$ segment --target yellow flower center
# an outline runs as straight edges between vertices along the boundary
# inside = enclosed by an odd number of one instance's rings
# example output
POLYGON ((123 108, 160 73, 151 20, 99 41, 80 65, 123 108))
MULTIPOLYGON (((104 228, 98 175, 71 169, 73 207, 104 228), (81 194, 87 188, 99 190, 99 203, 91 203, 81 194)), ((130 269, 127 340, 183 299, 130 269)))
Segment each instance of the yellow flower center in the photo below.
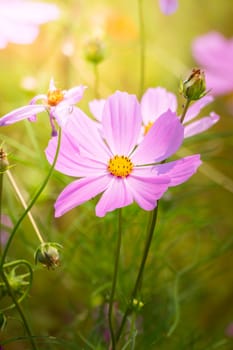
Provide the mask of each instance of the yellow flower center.
POLYGON ((108 167, 108 171, 113 175, 117 177, 126 177, 132 172, 133 168, 133 164, 131 160, 128 157, 124 156, 119 156, 117 155, 115 156, 109 160, 108 167))
POLYGON ((48 104, 51 106, 55 106, 59 103, 64 99, 64 95, 62 91, 60 89, 57 89, 53 90, 49 90, 47 96, 48 100, 48 104))
POLYGON ((154 122, 149 121, 147 125, 144 125, 144 135, 146 135, 154 123, 154 122))

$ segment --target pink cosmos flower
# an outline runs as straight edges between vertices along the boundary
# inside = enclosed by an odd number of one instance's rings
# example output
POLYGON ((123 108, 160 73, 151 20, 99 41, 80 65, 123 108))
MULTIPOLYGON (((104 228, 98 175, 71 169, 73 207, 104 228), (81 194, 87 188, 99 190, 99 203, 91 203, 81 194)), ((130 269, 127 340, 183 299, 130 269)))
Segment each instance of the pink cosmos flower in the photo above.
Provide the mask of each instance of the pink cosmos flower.
MULTIPOLYGON (((102 193, 101 197, 96 206, 96 215, 102 217, 107 213, 135 202, 144 210, 151 210, 156 207, 157 201, 170 186, 175 186, 182 183, 194 174, 201 162, 198 154, 165 164, 155 164, 169 158, 180 146, 183 140, 183 127, 175 113, 169 110, 159 117, 139 145, 137 143, 141 129, 142 120, 140 106, 136 96, 117 91, 106 100, 103 111, 101 133, 98 124, 86 116, 81 110, 74 107, 74 111, 62 135, 61 150, 55 168, 64 174, 80 178, 75 180, 62 191, 55 204, 55 216, 58 217, 75 207, 102 193)), ((53 159, 56 151, 57 138, 52 138, 45 153, 50 163, 53 159)))
POLYGON ((159 5, 162 12, 166 15, 170 15, 172 14, 177 10, 178 6, 178 0, 159 0, 159 5))
MULTIPOLYGON (((155 88, 149 88, 144 94, 141 101, 141 108, 142 120, 143 124, 141 138, 146 134, 156 120, 169 109, 174 113, 177 109, 177 100, 176 95, 172 93, 161 87, 155 88)), ((202 99, 194 103, 189 107, 188 111, 184 120, 184 136, 185 138, 193 136, 207 130, 219 120, 219 116, 215 113, 211 111, 210 115, 197 120, 194 120, 198 115, 200 113, 201 109, 213 101, 213 96, 204 96, 202 99)), ((90 110, 97 120, 101 121, 102 116, 105 102, 104 98, 100 100, 94 100, 89 103, 90 110)))
POLYGON ((82 97, 86 86, 77 86, 68 90, 63 90, 57 89, 54 83, 54 79, 51 79, 48 93, 35 96, 32 100, 29 105, 19 108, 7 114, 0 119, 0 126, 10 125, 11 124, 24 119, 28 119, 31 121, 36 121, 36 115, 41 112, 48 111, 50 119, 52 130, 52 136, 56 136, 56 131, 54 121, 56 119, 59 125, 63 127, 66 123, 68 119, 71 115, 73 111, 73 107, 82 97), (43 101, 41 104, 35 104, 39 100, 43 101))
POLYGON ((39 31, 38 26, 49 21, 57 19, 59 15, 59 10, 57 6, 53 4, 48 4, 40 2, 29 1, 19 0, 0 0, 0 49, 5 48, 9 42, 19 44, 29 44, 33 42, 37 36, 39 31))
POLYGON ((200 66, 204 67, 206 79, 207 89, 210 89, 213 95, 223 95, 229 93, 233 91, 233 64, 232 66, 233 58, 233 38, 227 39, 221 34, 217 32, 211 32, 206 34, 195 39, 192 45, 192 49, 194 57, 200 66))

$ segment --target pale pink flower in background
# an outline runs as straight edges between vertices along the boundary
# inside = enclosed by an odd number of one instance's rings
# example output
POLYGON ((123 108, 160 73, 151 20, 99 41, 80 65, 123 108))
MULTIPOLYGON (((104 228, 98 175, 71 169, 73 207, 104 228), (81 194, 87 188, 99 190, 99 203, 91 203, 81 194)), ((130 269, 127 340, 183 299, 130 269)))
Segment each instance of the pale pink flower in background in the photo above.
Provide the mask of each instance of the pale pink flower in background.
MULTIPOLYGON (((172 93, 161 87, 155 88, 150 88, 146 91, 142 97, 141 104, 141 110, 144 128, 144 134, 148 131, 153 124, 156 119, 169 109, 174 112, 177 110, 177 103, 176 96, 172 93)), ((207 130, 219 120, 219 117, 216 113, 212 112, 209 115, 196 120, 195 118, 197 117, 201 110, 203 108, 214 100, 212 96, 204 96, 199 100, 193 103, 189 108, 187 112, 183 122, 184 126, 184 136, 185 138, 193 136, 207 130)))
MULTIPOLYGON (((142 123, 140 105, 135 95, 131 95, 118 91, 107 99, 104 105, 101 132, 99 132, 99 124, 87 117, 81 110, 74 107, 74 111, 63 132, 60 151, 56 165, 56 169, 65 174, 79 178, 66 187, 59 196, 55 204, 55 216, 59 217, 68 211, 102 193, 96 208, 96 215, 102 217, 107 213, 135 202, 144 210, 151 210, 155 208, 158 200, 170 186, 175 186, 184 182, 195 173, 200 164, 200 155, 195 155, 164 164, 156 164, 166 159, 176 152, 183 141, 183 127, 175 114, 169 110, 159 117, 139 145, 137 145, 142 123)), ((52 163, 56 150, 57 138, 53 138, 49 143, 46 153, 48 160, 52 163)))
POLYGON ((56 136, 56 129, 54 123, 55 119, 62 128, 66 123, 73 111, 73 106, 80 101, 83 96, 84 91, 86 87, 81 85, 72 88, 68 90, 61 90, 56 87, 53 79, 51 79, 49 89, 47 94, 41 94, 36 96, 31 100, 30 104, 16 109, 0 118, 0 126, 4 126, 9 125, 27 118, 31 121, 36 121, 36 115, 41 112, 47 111, 49 113, 49 117, 52 129, 52 136, 56 136), (36 104, 38 100, 43 102, 39 104, 36 104))
MULTIPOLYGON (((141 138, 140 136, 139 141, 148 131, 155 121, 157 119, 169 109, 173 112, 177 112, 177 100, 176 95, 168 91, 164 88, 160 87, 150 88, 144 93, 141 100, 142 128, 141 138)), ((207 105, 213 101, 213 96, 205 96, 198 101, 194 102, 189 108, 184 121, 184 138, 190 137, 205 131, 213 125, 219 120, 219 116, 215 112, 211 112, 208 116, 203 117, 199 119, 196 119, 201 110, 207 105)), ((104 105, 106 100, 102 99, 96 99, 88 103, 89 107, 96 120, 100 121, 102 120, 104 105)))
POLYGON ((178 5, 178 0, 159 0, 159 2, 160 10, 166 15, 170 15, 177 11, 178 5))
POLYGON ((213 95, 224 95, 233 92, 233 38, 226 39, 221 33, 214 31, 201 36, 196 38, 193 42, 192 47, 193 56, 198 63, 205 71, 207 90, 209 89, 213 95))
POLYGON ((25 44, 31 44, 36 38, 39 32, 39 25, 50 21, 58 18, 60 12, 57 5, 42 2, 18 0, 0 0, 0 50, 6 47, 8 43, 25 44))

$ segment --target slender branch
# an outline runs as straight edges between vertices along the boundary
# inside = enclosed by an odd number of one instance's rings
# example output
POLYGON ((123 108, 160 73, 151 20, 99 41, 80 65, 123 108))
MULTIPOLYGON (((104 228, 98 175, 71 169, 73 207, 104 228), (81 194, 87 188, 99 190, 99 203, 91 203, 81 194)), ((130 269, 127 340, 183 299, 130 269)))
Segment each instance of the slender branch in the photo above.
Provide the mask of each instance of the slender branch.
POLYGON ((2 200, 3 184, 3 173, 0 173, 0 256, 2 252, 2 200))
POLYGON ((59 127, 58 140, 57 147, 55 156, 52 164, 47 175, 39 189, 34 196, 26 209, 18 220, 13 229, 5 247, 0 264, 0 271, 2 270, 6 257, 12 241, 15 235, 17 230, 21 223, 28 213, 35 203, 47 184, 51 176, 55 166, 58 157, 61 141, 61 130, 59 127))
POLYGON ((145 79, 145 51, 146 47, 145 40, 144 20, 143 9, 143 0, 138 0, 139 20, 140 40, 140 74, 139 93, 139 97, 141 97, 143 93, 144 89, 145 79))
POLYGON ((98 63, 94 63, 93 65, 94 69, 94 92, 95 98, 99 98, 99 70, 98 63))
MULTIPOLYGON (((27 205, 16 183, 9 169, 8 171, 7 169, 6 173, 10 182, 14 189, 22 205, 25 210, 27 209, 27 205)), ((33 217, 30 211, 27 212, 27 213, 29 220, 30 220, 33 227, 40 242, 43 243, 44 243, 44 241, 41 234, 33 217)))
POLYGON ((191 102, 190 98, 189 100, 188 98, 185 103, 184 108, 182 114, 180 118, 180 122, 183 123, 185 117, 188 109, 191 102))
POLYGON ((116 348, 116 341, 114 332, 113 327, 112 314, 114 301, 114 297, 116 288, 117 278, 119 267, 119 260, 121 247, 122 233, 122 212, 121 207, 118 211, 118 235, 116 251, 115 257, 114 272, 113 276, 112 287, 110 297, 108 315, 109 326, 111 337, 111 350, 115 350, 116 348))
POLYGON ((149 225, 148 234, 140 266, 137 277, 131 296, 131 298, 125 312, 121 322, 121 324, 117 333, 116 338, 116 343, 120 339, 126 320, 132 309, 132 300, 136 298, 138 290, 139 290, 144 270, 145 265, 148 255, 152 240, 157 220, 158 206, 158 201, 156 208, 153 210, 150 223, 149 225))

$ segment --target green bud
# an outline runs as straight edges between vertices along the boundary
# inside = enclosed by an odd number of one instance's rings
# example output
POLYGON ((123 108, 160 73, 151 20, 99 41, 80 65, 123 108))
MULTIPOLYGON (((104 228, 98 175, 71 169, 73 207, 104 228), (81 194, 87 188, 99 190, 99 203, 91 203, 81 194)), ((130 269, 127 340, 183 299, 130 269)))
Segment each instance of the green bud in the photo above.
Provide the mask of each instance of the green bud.
POLYGON ((104 60, 106 51, 106 48, 104 42, 99 38, 92 38, 86 42, 84 49, 84 52, 86 60, 92 63, 97 64, 104 60))
POLYGON ((36 265, 39 262, 49 269, 54 269, 58 266, 60 265, 60 256, 59 251, 63 248, 60 244, 52 242, 45 242, 47 243, 42 243, 37 249, 35 253, 35 261, 36 265))
POLYGON ((143 302, 137 299, 133 299, 132 303, 132 307, 135 311, 139 311, 143 308, 144 304, 143 302))
POLYGON ((206 85, 204 71, 202 71, 198 68, 194 68, 191 74, 185 81, 181 82, 180 90, 184 97, 188 100, 193 101, 201 99, 202 97, 206 95, 207 91, 206 90, 206 85))
POLYGON ((9 164, 6 153, 4 151, 1 147, 0 150, 0 173, 3 173, 8 170, 9 166, 9 164))

